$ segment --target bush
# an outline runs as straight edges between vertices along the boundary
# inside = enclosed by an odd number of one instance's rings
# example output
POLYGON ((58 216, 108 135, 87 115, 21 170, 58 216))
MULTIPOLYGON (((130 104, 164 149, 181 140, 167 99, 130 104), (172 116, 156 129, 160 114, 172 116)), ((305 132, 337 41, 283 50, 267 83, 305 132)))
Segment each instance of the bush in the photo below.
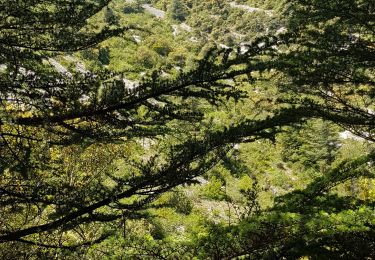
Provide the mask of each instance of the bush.
POLYGON ((190 214, 193 208, 193 204, 192 202, 184 193, 180 192, 173 192, 168 202, 168 204, 176 210, 176 212, 187 215, 190 214))

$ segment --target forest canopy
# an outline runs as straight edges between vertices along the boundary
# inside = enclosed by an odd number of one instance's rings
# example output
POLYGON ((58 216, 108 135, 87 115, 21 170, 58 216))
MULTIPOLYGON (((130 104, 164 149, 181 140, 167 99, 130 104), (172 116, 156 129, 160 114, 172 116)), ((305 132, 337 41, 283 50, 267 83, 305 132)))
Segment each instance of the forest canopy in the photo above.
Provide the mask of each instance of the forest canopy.
POLYGON ((370 259, 375 258, 375 190, 374 186, 375 98, 374 66, 375 60, 375 6, 371 0, 307 1, 207 1, 183 0, 121 1, 117 0, 71 1, 22 0, 0 2, 0 237, 0 258, 5 259, 185 259, 370 259))

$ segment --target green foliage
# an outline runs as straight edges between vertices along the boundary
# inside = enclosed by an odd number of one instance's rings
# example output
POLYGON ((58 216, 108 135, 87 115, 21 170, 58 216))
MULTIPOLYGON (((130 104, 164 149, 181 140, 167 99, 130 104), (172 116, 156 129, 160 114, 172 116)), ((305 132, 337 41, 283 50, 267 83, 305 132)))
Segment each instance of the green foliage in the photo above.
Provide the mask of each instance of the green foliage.
POLYGON ((338 133, 333 130, 335 129, 326 122, 318 121, 314 122, 310 122, 309 125, 305 125, 299 128, 289 131, 283 135, 282 140, 283 151, 282 152, 282 158, 285 162, 300 163, 306 168, 318 167, 316 170, 324 173, 333 161, 336 153, 339 147, 338 133))
POLYGON ((373 168, 369 176, 363 168, 374 155, 373 154, 351 161, 343 162, 325 176, 314 180, 306 189, 293 192, 279 197, 275 206, 265 211, 257 211, 243 219, 238 225, 230 226, 214 225, 207 235, 198 241, 198 247, 205 250, 199 250, 203 259, 210 257, 226 258, 231 257, 264 258, 273 258, 278 259, 282 257, 291 258, 310 257, 315 259, 325 256, 334 258, 343 257, 370 257, 375 253, 372 248, 373 239, 371 241, 374 209, 372 205, 361 205, 360 201, 346 197, 339 197, 329 192, 338 184, 351 178, 357 178, 361 175, 374 178, 373 168), (358 234, 362 233, 363 237, 354 236, 350 234, 358 234))
POLYGON ((237 1, 237 6, 229 1, 168 0, 134 1, 38 1, 32 3, 8 1, 0 4, 0 40, 0 213, 0 258, 5 259, 148 259, 340 259, 374 259, 374 144, 366 140, 374 141, 373 40, 373 4, 367 1, 237 1), (143 4, 150 4, 167 12, 166 19, 156 18, 144 11, 143 4), (343 139, 344 129, 358 135, 343 139))
POLYGON ((223 200, 226 196, 225 192, 224 185, 223 181, 218 178, 214 176, 211 179, 210 177, 209 183, 202 188, 203 192, 203 195, 207 198, 215 200, 223 200))
POLYGON ((108 47, 103 47, 105 48, 100 48, 99 51, 98 58, 101 63, 101 64, 105 65, 109 65, 110 61, 110 51, 108 47))
POLYGON ((107 23, 109 25, 119 25, 118 17, 116 16, 111 8, 107 6, 104 10, 104 19, 105 23, 107 23))
POLYGON ((138 13, 142 11, 142 9, 141 5, 139 1, 134 1, 136 2, 126 2, 124 7, 122 9, 123 13, 128 14, 134 13, 138 13))
POLYGON ((158 62, 159 58, 156 52, 148 49, 144 47, 140 47, 137 52, 137 57, 136 55, 137 62, 138 62, 144 67, 150 69, 156 66, 158 62))
POLYGON ((193 203, 184 193, 180 191, 176 191, 171 193, 169 198, 167 202, 166 201, 166 205, 171 207, 175 209, 177 213, 188 215, 192 212, 193 207, 193 203))
POLYGON ((180 21, 180 22, 184 21, 187 15, 188 15, 188 11, 186 7, 181 0, 172 0, 168 7, 168 16, 173 20, 180 21))
POLYGON ((171 51, 172 47, 170 46, 170 42, 168 39, 162 38, 155 36, 153 36, 148 38, 146 43, 150 48, 151 49, 157 53, 162 56, 168 56, 168 55, 171 51))

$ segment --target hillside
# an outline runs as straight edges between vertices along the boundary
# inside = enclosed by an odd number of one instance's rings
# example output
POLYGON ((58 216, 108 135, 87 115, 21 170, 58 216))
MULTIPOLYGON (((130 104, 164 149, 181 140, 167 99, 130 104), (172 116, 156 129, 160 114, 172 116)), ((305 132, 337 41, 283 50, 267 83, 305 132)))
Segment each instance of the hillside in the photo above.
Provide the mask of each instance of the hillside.
POLYGON ((374 7, 371 1, 307 1, 209 0, 130 0, 63 2, 40 1, 25 1, 24 12, 17 13, 22 3, 1 3, 0 50, 1 101, 0 143, 0 259, 371 259, 375 257, 375 182, 374 162, 375 158, 374 41, 374 7))

